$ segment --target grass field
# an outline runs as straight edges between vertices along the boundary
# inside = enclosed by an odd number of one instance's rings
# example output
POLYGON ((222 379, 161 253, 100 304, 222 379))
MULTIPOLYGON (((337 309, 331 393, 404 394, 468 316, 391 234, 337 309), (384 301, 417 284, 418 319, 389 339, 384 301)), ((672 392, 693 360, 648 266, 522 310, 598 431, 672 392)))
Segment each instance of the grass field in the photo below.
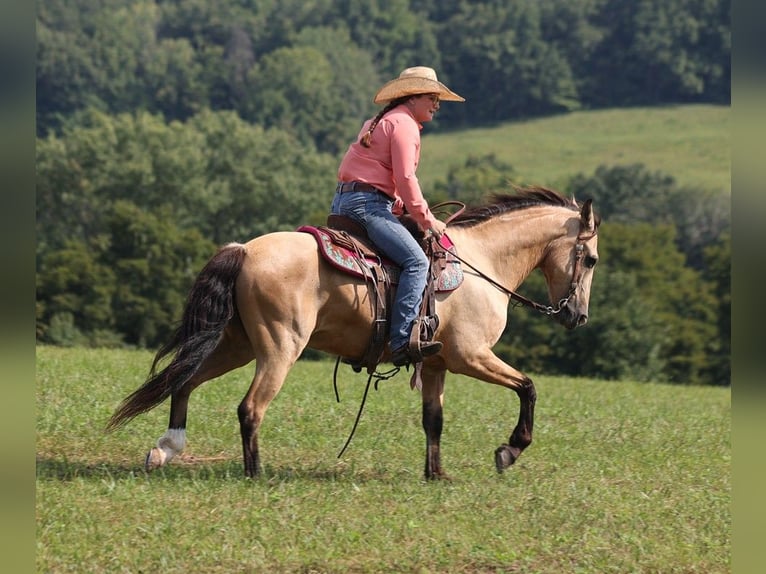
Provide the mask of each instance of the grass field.
POLYGON ((418 174, 424 187, 446 177, 450 166, 462 164, 469 155, 478 157, 491 154, 513 166, 519 184, 540 184, 563 190, 567 179, 580 172, 590 176, 600 164, 609 166, 642 163, 651 171, 660 171, 674 177, 678 184, 731 192, 730 107, 706 105, 687 105, 650 108, 617 109, 579 112, 554 117, 502 124, 496 127, 430 135, 425 131, 418 174))
POLYGON ((149 352, 37 348, 37 408, 36 563, 38 572, 289 573, 382 573, 689 572, 722 573, 730 571, 731 499, 730 389, 536 377, 538 397, 534 443, 511 469, 499 476, 494 470, 493 449, 506 439, 517 417, 518 401, 512 392, 448 374, 442 462, 454 480, 427 484, 422 478, 424 442, 420 425, 420 401, 403 373, 371 392, 357 433, 342 459, 336 457, 350 431, 364 387, 365 375, 340 370, 340 404, 333 398, 331 361, 299 363, 270 409, 261 436, 265 475, 254 482, 243 479, 236 408, 250 380, 252 365, 201 387, 191 398, 187 452, 168 466, 148 476, 142 470, 143 456, 165 430, 168 406, 163 405, 108 436, 101 430, 117 403, 142 382, 151 359, 149 352))

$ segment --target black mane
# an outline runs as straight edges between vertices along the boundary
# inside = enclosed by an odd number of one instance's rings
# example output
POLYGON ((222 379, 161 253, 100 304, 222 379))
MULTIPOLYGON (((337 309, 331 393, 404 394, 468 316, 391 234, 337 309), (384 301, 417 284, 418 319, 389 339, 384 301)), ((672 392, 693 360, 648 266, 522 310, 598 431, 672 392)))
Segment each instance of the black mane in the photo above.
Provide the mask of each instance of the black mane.
POLYGON ((548 205, 564 207, 576 211, 578 208, 574 200, 565 197, 553 190, 538 186, 514 187, 515 194, 493 194, 487 204, 468 207, 465 211, 450 222, 450 226, 461 227, 468 227, 473 226, 507 212, 515 211, 535 206, 548 205))

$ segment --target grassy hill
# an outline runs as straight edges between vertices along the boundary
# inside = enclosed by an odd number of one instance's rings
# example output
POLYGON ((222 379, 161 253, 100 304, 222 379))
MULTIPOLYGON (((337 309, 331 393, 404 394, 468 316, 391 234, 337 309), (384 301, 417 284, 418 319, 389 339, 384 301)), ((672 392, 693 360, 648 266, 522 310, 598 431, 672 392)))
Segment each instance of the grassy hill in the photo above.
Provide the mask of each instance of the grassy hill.
POLYGON ((649 169, 671 175, 681 185, 731 191, 730 170, 730 107, 706 105, 688 105, 651 108, 618 109, 578 112, 560 116, 504 124, 493 127, 441 134, 424 134, 420 166, 418 172, 421 182, 426 189, 438 179, 445 180, 450 166, 463 163, 466 157, 492 154, 513 166, 517 174, 516 183, 545 185, 562 190, 568 178, 578 173, 589 175, 600 165, 615 165, 642 163, 649 169))

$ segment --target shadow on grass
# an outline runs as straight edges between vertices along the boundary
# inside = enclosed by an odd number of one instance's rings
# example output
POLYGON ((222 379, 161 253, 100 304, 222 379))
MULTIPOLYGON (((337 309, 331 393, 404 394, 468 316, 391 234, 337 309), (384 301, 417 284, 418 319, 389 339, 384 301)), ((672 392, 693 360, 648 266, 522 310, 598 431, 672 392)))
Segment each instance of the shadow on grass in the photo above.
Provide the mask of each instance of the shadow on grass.
POLYGON ((402 469, 370 468, 356 469, 339 461, 334 467, 319 466, 311 467, 265 465, 258 479, 252 480, 245 478, 241 461, 232 459, 220 460, 221 456, 202 459, 195 457, 180 457, 164 467, 149 473, 140 465, 99 461, 94 462, 76 461, 46 457, 38 457, 36 461, 36 480, 66 482, 78 479, 93 480, 133 480, 140 478, 150 480, 201 481, 199 480, 219 481, 224 480, 260 483, 268 485, 289 482, 307 481, 316 482, 346 482, 359 484, 369 482, 396 483, 422 478, 414 473, 402 469))

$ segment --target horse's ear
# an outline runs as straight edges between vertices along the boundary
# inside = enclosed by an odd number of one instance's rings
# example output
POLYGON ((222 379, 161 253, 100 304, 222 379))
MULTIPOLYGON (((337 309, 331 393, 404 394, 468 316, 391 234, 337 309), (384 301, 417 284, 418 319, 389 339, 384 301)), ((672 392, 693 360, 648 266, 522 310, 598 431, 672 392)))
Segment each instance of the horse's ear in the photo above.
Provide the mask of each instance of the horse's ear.
POLYGON ((596 225, 595 215, 592 208, 592 199, 588 198, 584 203, 582 207, 580 212, 581 222, 584 230, 591 232, 595 231, 596 225))

